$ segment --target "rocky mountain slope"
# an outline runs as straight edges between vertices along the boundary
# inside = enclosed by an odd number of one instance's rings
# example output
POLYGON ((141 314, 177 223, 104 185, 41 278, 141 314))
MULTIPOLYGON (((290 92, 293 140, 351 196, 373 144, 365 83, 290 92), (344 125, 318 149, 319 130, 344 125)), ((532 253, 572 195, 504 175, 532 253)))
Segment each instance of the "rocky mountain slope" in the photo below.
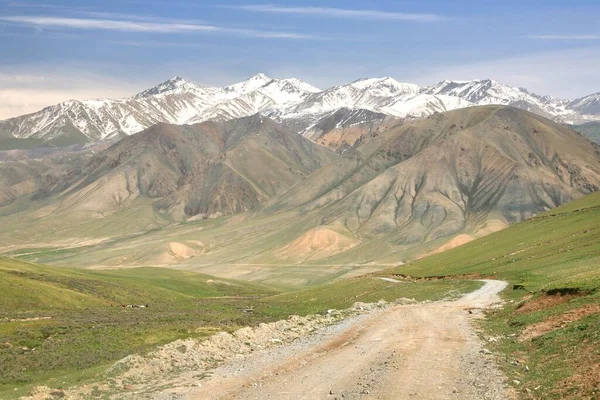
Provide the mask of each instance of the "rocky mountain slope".
POLYGON ((468 235, 458 240, 466 240, 496 230, 594 191, 600 189, 600 148, 569 128, 528 112, 513 108, 498 106, 468 108, 435 115, 391 129, 346 154, 344 158, 321 169, 271 204, 262 212, 271 213, 295 208, 302 214, 318 211, 321 225, 362 241, 383 238, 399 246, 412 246, 461 234, 468 235))
POLYGON ((150 201, 154 210, 175 220, 194 216, 204 218, 242 212, 252 209, 301 180, 305 176, 338 158, 332 151, 286 130, 276 122, 260 116, 252 116, 220 123, 212 122, 181 126, 166 124, 158 124, 146 130, 125 138, 83 162, 75 163, 62 174, 44 176, 45 185, 35 193, 34 200, 53 203, 53 214, 62 212, 79 215, 83 218, 101 218, 146 200, 150 201))
POLYGON ((284 125, 259 115, 223 122, 207 122, 182 126, 160 124, 124 139, 82 161, 76 161, 60 175, 42 176, 46 185, 10 199, 8 204, 0 208, 0 243, 35 247, 38 242, 60 246, 103 241, 94 248, 83 247, 67 256, 52 251, 38 261, 57 261, 85 265, 184 265, 191 268, 214 266, 204 272, 217 275, 231 273, 230 277, 263 276, 265 271, 249 266, 271 264, 280 266, 307 262, 349 268, 356 264, 368 267, 370 261, 385 264, 452 247, 600 189, 600 148, 567 126, 517 108, 502 106, 480 106, 439 113, 418 120, 390 121, 382 113, 369 116, 380 121, 371 129, 363 122, 355 133, 351 121, 365 117, 346 109, 330 119, 329 126, 314 130, 314 140, 336 142, 340 147, 345 137, 359 137, 353 145, 340 148, 342 155, 297 134, 284 125), (19 223, 20 231, 8 228, 19 223))
MULTIPOLYGON (((211 120, 224 121, 260 113, 283 123, 299 133, 310 135, 316 125, 325 123, 341 110, 363 110, 398 118, 418 118, 441 112, 477 105, 497 104, 515 106, 561 122, 578 123, 600 119, 599 98, 596 94, 573 100, 565 100, 533 94, 524 89, 511 87, 488 79, 469 81, 444 81, 430 87, 398 82, 391 78, 377 78, 361 79, 349 84, 336 86, 322 91, 298 79, 272 79, 263 74, 259 74, 243 82, 222 88, 202 87, 177 76, 129 98, 63 102, 31 114, 0 121, 0 136, 6 138, 34 139, 56 142, 59 137, 62 144, 83 143, 130 135, 157 123, 190 124, 211 120)), ((372 115, 375 119, 365 118, 363 122, 371 123, 380 117, 372 115)))

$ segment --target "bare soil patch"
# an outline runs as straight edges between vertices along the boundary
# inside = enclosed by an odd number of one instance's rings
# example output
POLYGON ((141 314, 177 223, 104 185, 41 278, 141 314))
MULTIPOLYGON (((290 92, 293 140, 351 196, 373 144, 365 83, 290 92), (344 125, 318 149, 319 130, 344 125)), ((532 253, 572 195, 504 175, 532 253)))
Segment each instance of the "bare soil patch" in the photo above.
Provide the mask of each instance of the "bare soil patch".
POLYGON ((584 317, 597 313, 600 313, 600 304, 590 304, 576 309, 570 310, 563 314, 557 315, 539 323, 528 326, 523 332, 519 338, 522 341, 530 340, 559 329, 568 324, 579 320, 584 317))
POLYGON ((303 260, 315 260, 328 257, 335 254, 348 250, 356 246, 359 242, 355 239, 343 235, 331 229, 325 228, 315 228, 302 235, 286 246, 276 251, 276 254, 281 257, 286 257, 299 258, 303 260))
POLYGON ((519 307, 516 311, 516 313, 527 313, 544 310, 545 309, 568 302, 573 299, 581 295, 546 295, 537 299, 526 302, 523 306, 519 307))

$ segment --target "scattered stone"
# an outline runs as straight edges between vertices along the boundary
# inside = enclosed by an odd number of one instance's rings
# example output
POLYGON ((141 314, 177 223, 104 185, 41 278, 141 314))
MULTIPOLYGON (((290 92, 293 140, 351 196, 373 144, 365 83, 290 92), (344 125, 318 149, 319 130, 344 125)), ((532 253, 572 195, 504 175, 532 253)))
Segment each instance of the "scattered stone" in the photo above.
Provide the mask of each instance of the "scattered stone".
POLYGON ((419 303, 413 298, 411 299, 402 297, 402 298, 397 299, 394 303, 394 304, 403 305, 407 305, 419 303))

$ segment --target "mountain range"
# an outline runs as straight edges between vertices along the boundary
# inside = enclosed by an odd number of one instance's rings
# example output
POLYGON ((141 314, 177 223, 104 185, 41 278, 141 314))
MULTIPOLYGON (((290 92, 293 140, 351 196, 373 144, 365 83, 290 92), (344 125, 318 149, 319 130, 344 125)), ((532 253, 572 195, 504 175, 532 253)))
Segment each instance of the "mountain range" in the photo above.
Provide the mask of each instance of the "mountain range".
MULTIPOLYGON (((220 122, 253 115, 259 113, 283 124, 296 132, 315 140, 333 130, 339 130, 333 136, 342 136, 345 129, 365 123, 378 123, 387 118, 414 119, 441 112, 477 105, 506 105, 520 108, 559 122, 572 124, 600 120, 600 92, 574 100, 559 99, 549 96, 541 96, 488 79, 468 81, 445 81, 426 87, 408 83, 401 83, 391 78, 378 78, 360 79, 351 83, 321 90, 298 79, 273 79, 263 74, 258 74, 243 82, 221 88, 200 86, 177 76, 129 98, 79 101, 73 100, 47 107, 35 113, 0 121, 0 140, 23 139, 62 144, 86 143, 119 138, 136 133, 157 123, 188 125, 209 120, 220 122)), ((348 148, 356 138, 356 134, 349 134, 344 145, 336 142, 334 147, 348 148)), ((331 137, 320 141, 331 144, 331 137)))
MULTIPOLYGON (((0 253, 19 254, 25 251, 31 260, 81 266, 168 265, 202 270, 209 274, 265 281, 278 274, 280 280, 311 279, 307 264, 329 266, 318 273, 340 274, 409 259, 456 246, 600 189, 600 147, 566 125, 512 106, 486 105, 435 113, 422 118, 401 120, 383 113, 363 109, 339 108, 312 127, 313 138, 303 137, 291 124, 261 115, 180 125, 160 123, 116 141, 58 148, 0 151, 0 253), (332 151, 330 143, 353 143, 332 151), (335 129, 340 123, 350 126, 346 129, 335 129), (300 268, 291 273, 288 266, 300 268)), ((410 88, 384 85, 386 93, 410 88)), ((321 91, 301 96, 323 99, 321 91)), ((246 87, 228 90, 256 90, 246 81, 246 87)), ((158 96, 147 92, 141 98, 158 96)))

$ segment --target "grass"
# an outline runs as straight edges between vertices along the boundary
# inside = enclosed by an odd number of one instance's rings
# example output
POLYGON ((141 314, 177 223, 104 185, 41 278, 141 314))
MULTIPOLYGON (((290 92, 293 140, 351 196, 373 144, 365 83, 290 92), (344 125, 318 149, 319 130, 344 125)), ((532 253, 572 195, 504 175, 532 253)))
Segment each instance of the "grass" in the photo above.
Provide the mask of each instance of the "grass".
POLYGON ((513 286, 503 294, 508 303, 504 309, 492 311, 483 323, 486 335, 501 338, 496 342, 489 343, 490 347, 507 357, 502 367, 523 398, 546 399, 600 399, 600 290, 600 193, 596 193, 452 250, 393 269, 391 273, 418 276, 486 276, 509 281, 513 286), (537 331, 533 338, 523 336, 524 332, 537 331))
POLYGON ((0 151, 19 149, 27 150, 35 148, 48 147, 65 147, 77 144, 89 143, 89 139, 82 134, 74 131, 74 132, 64 134, 48 141, 37 138, 24 138, 4 137, 0 137, 0 151))
POLYGON ((342 280, 297 291, 283 293, 263 285, 239 282, 191 272, 156 268, 141 268, 117 270, 90 270, 52 267, 0 258, 0 369, 0 398, 10 398, 25 394, 31 386, 43 384, 57 388, 93 381, 95 376, 117 360, 132 353, 144 353, 160 345, 177 339, 191 337, 201 339, 221 330, 228 331, 286 318, 293 314, 304 315, 323 312, 330 308, 347 308, 357 301, 370 302, 382 299, 391 301, 401 297, 413 297, 419 300, 443 298, 458 292, 469 292, 480 286, 479 282, 460 280, 397 284, 371 276, 342 280), (148 304, 149 308, 122 308, 120 304, 148 304), (243 312, 252 307, 253 313, 243 312))
POLYGON ((600 143, 600 124, 597 120, 592 122, 590 122, 578 125, 573 125, 572 128, 577 131, 581 133, 593 141, 600 143))
MULTIPOLYGON (((25 393, 31 385, 46 384, 57 388, 91 380, 108 365, 128 354, 148 351, 163 343, 186 337, 202 338, 220 330, 231 331, 241 327, 277 320, 295 314, 319 313, 331 308, 347 308, 357 301, 392 300, 399 297, 413 297, 419 300, 444 298, 455 291, 468 292, 480 284, 463 278, 483 276, 507 280, 515 286, 504 294, 508 303, 504 309, 491 312, 483 324, 486 335, 501 338, 488 344, 490 348, 507 356, 503 366, 511 381, 518 380, 517 388, 525 398, 597 398, 597 367, 600 363, 600 317, 597 313, 571 320, 531 340, 518 340, 524 331, 554 318, 566 318, 568 312, 600 303, 600 194, 594 194, 455 249, 384 272, 420 276, 453 276, 457 279, 431 280, 400 284, 380 280, 381 274, 323 283, 317 270, 307 269, 303 281, 315 285, 307 289, 285 292, 295 285, 280 285, 278 289, 259 284, 250 284, 189 272, 155 268, 141 268, 118 270, 89 270, 51 267, 4 259, 0 263, 0 399, 25 393), (121 303, 150 304, 146 309, 121 309, 121 303), (21 320, 41 316, 51 319, 21 320), (242 312, 252 306, 254 313, 242 312)), ((232 258, 234 262, 237 253, 248 251, 254 232, 265 228, 241 223, 233 238, 213 230, 206 231, 224 244, 244 236, 232 258)), ((198 239, 199 227, 226 223, 221 220, 181 225, 172 240, 182 241, 198 239)), ((165 241, 164 232, 155 237, 141 236, 149 252, 165 241)), ((273 264, 276 282, 286 282, 286 269, 273 264)), ((97 257, 118 257, 118 253, 108 255, 101 245, 97 257)), ((323 266, 321 273, 332 275, 331 268, 323 266)), ((54 251, 32 247, 31 252, 54 251)), ((345 271, 335 270, 334 275, 345 271)))

